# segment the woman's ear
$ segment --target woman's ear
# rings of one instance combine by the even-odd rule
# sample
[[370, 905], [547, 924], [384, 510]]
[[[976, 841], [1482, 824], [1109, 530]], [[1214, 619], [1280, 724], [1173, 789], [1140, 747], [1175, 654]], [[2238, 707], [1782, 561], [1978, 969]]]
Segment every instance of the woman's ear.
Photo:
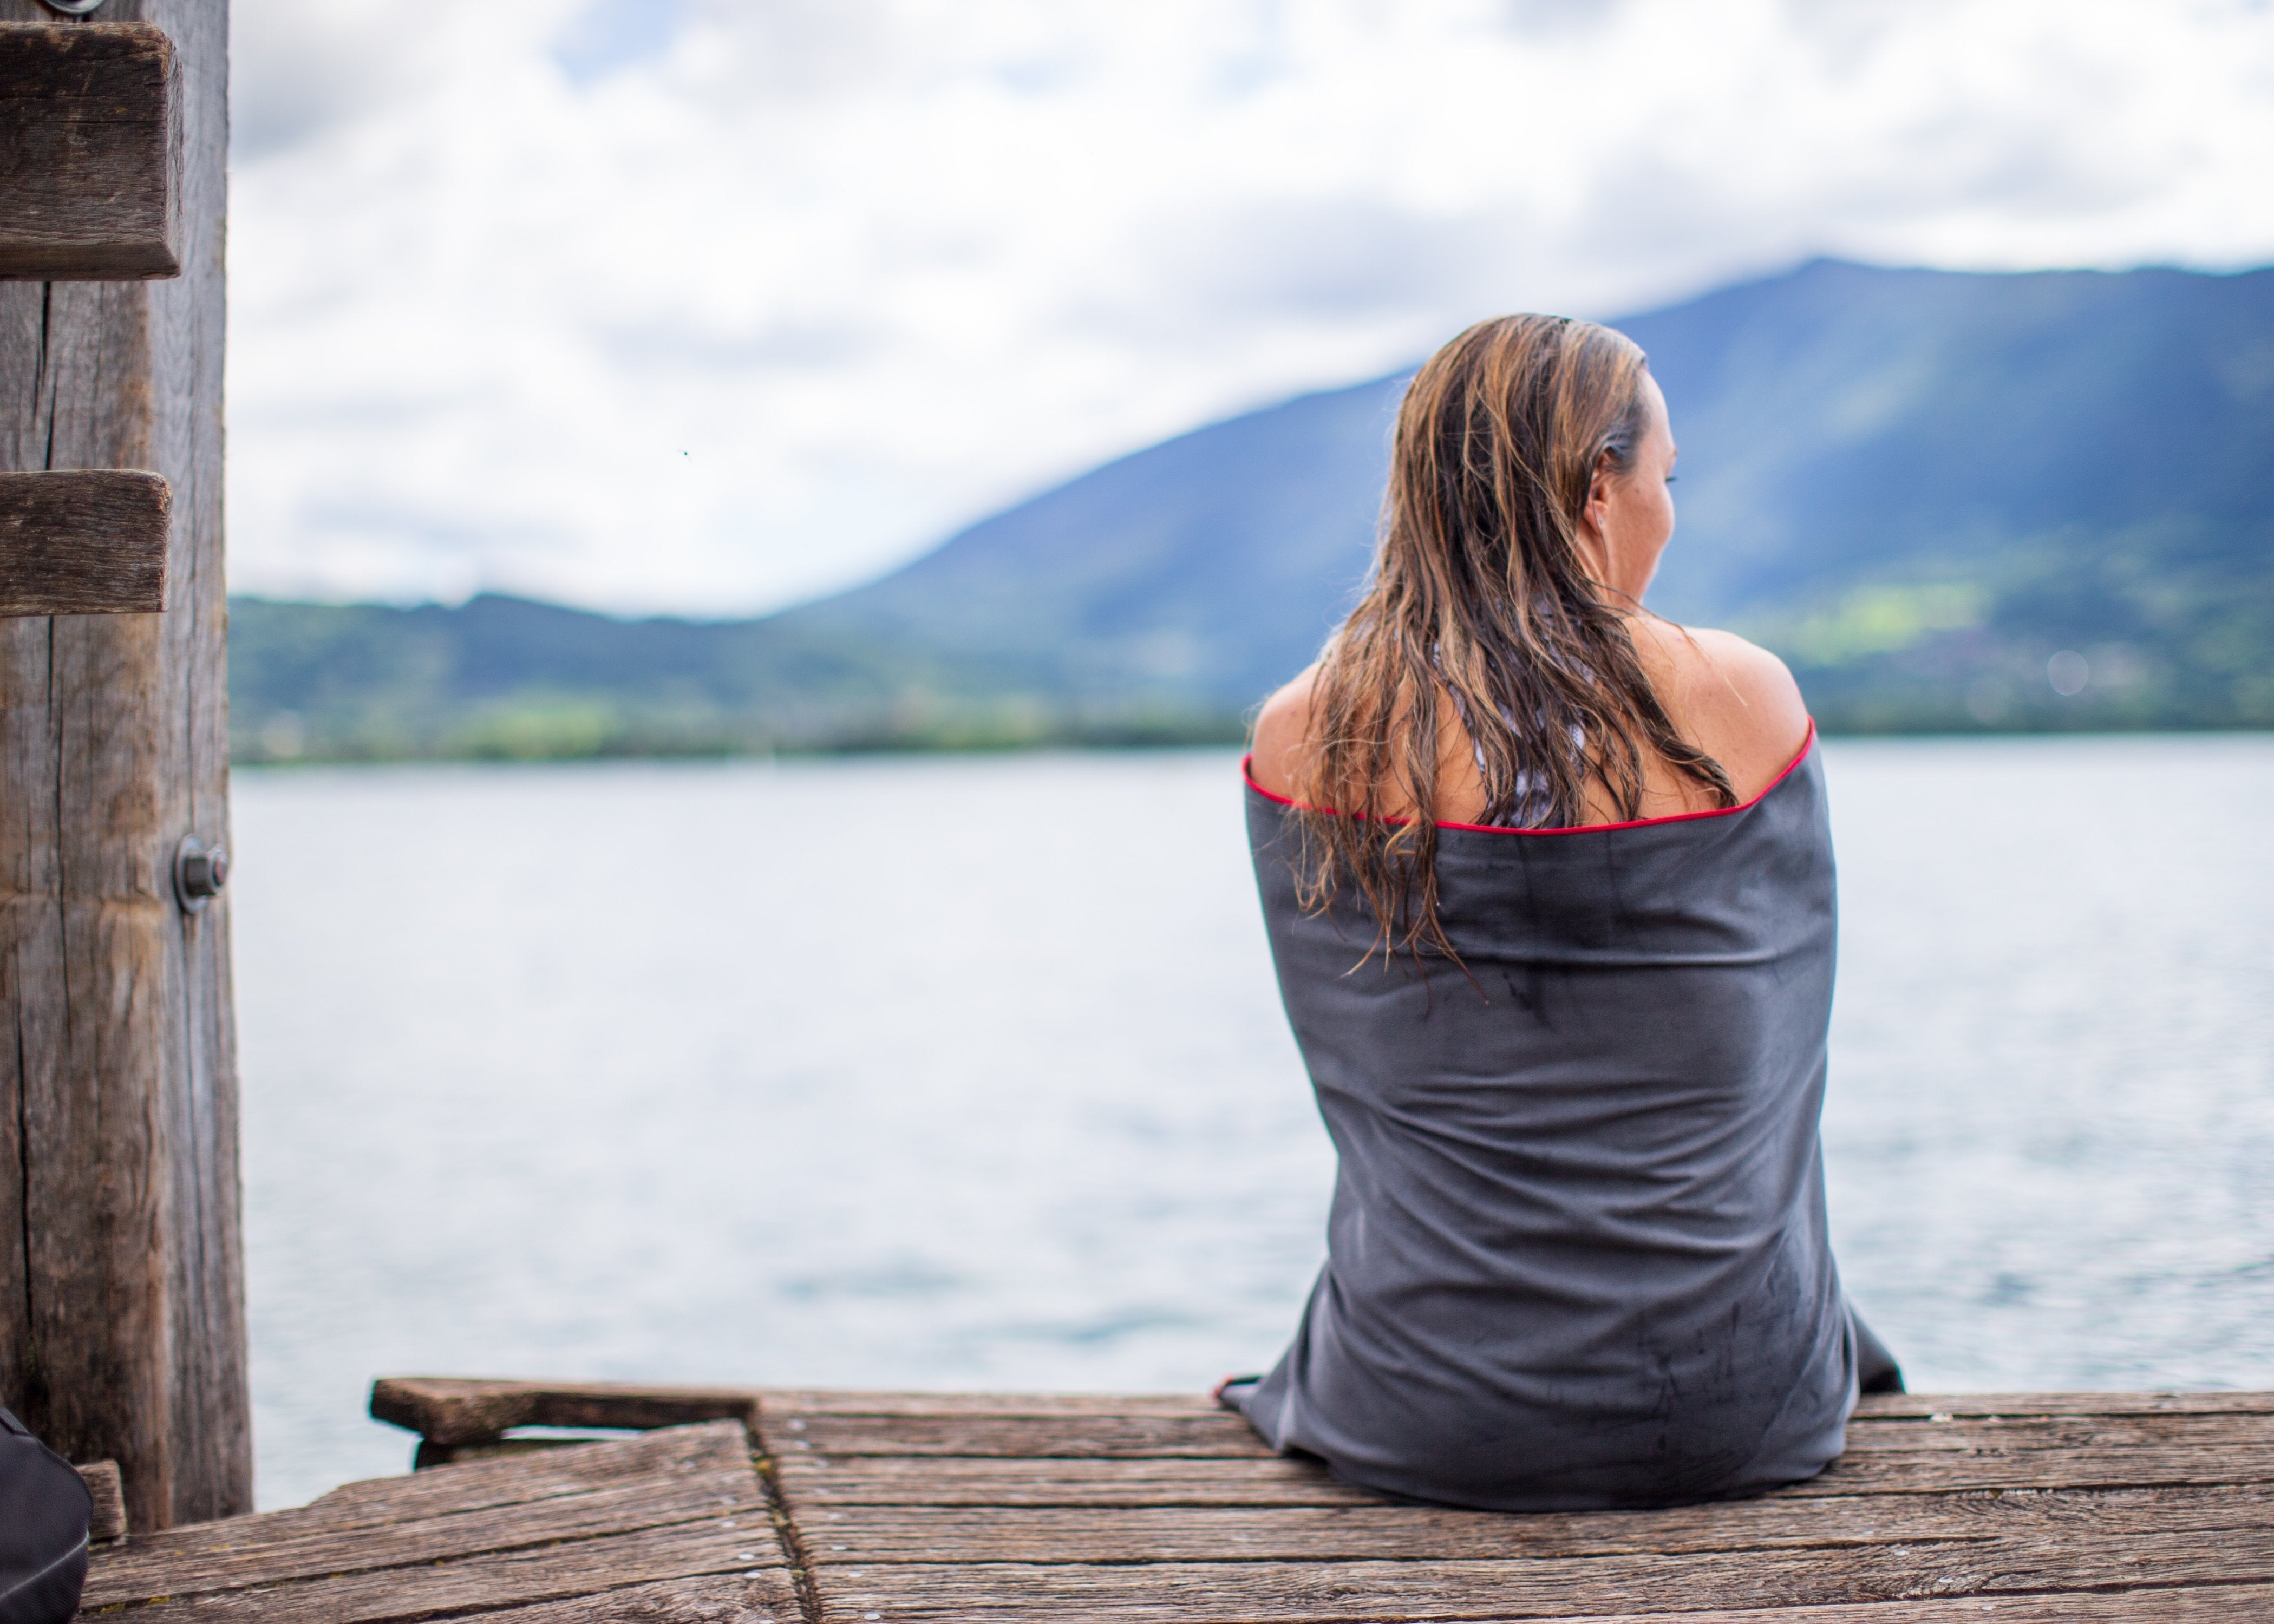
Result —
[[1616, 476], [1616, 467], [1611, 454], [1606, 451], [1599, 459], [1592, 478], [1591, 486], [1582, 517], [1584, 528], [1600, 539], [1607, 535], [1611, 483]]

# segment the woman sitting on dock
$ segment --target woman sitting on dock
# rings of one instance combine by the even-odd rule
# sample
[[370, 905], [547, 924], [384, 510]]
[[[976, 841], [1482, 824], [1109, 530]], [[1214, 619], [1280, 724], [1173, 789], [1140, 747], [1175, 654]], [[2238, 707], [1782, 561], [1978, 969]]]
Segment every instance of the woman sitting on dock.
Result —
[[1273, 1447], [1319, 1455], [1352, 1484], [1415, 1500], [1507, 1510], [1644, 1506], [1741, 1496], [1815, 1475], [1837, 1456], [1858, 1390], [1900, 1389], [1895, 1365], [1845, 1302], [1827, 1239], [1818, 1136], [1835, 954], [1834, 872], [1820, 764], [1803, 698], [1779, 660], [1736, 636], [1662, 621], [1641, 605], [1673, 528], [1674, 438], [1643, 351], [1615, 331], [1565, 319], [1515, 315], [1479, 324], [1422, 367], [1401, 407], [1375, 575], [1318, 663], [1269, 701], [1256, 722], [1247, 801], [1257, 873], [1284, 1003], [1340, 1158], [1326, 1262], [1290, 1350], [1271, 1373], [1221, 1390]]

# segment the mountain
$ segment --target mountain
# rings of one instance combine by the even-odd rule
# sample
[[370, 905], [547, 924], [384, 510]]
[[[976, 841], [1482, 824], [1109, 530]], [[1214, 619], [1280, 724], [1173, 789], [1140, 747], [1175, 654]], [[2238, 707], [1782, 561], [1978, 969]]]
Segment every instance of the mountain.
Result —
[[[1737, 625], [1790, 658], [1826, 720], [1855, 726], [2274, 723], [2274, 681], [2261, 655], [2274, 639], [2274, 269], [2223, 277], [2170, 270], [1973, 274], [1821, 262], [1616, 324], [1649, 352], [1682, 447], [1679, 530], [1650, 602], [1677, 620]], [[973, 527], [892, 577], [779, 618], [783, 625], [1041, 659], [1057, 650], [1074, 686], [1126, 692], [1181, 688], [1237, 710], [1307, 662], [1365, 570], [1398, 384], [1396, 377], [1303, 399], [1136, 453]], [[2100, 673], [2071, 704], [2051, 688], [2045, 661], [2067, 649]]]
[[961, 656], [1009, 657], [1053, 669], [1073, 692], [1098, 695], [1149, 693], [1196, 696], [1210, 706], [1237, 712], [1303, 666], [1347, 610], [1368, 568], [1392, 426], [1405, 374], [1315, 395], [1197, 430], [1109, 463], [960, 532], [928, 555], [872, 584], [775, 617], [783, 628], [917, 644]]
[[[2165, 270], [1972, 275], [1821, 264], [1622, 325], [1652, 352], [1683, 445], [1683, 522], [1653, 600], [1676, 617], [1732, 622], [1788, 657], [1818, 715], [1842, 727], [2248, 726], [2274, 718], [2274, 270], [2222, 276]], [[2064, 650], [2085, 688], [2057, 693], [2048, 661]]]
[[[1736, 626], [1786, 655], [1826, 727], [1855, 729], [2270, 726], [2274, 707], [2274, 269], [2224, 276], [2170, 270], [1992, 274], [1887, 269], [1822, 261], [1617, 323], [1649, 351], [1681, 443], [1680, 526], [1651, 604], [1675, 618]], [[1310, 659], [1367, 569], [1401, 373], [1211, 425], [1113, 462], [974, 525], [882, 581], [756, 622], [619, 621], [501, 598], [409, 611], [237, 603], [232, 689], [245, 754], [471, 754], [1231, 736], [1242, 712]]]

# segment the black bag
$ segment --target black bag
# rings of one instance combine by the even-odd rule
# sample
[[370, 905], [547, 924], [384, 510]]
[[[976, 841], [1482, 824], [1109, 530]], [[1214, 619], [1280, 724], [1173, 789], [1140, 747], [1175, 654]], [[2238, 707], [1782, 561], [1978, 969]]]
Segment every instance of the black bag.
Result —
[[76, 1614], [87, 1569], [92, 1498], [79, 1472], [31, 1434], [11, 1412], [0, 1407], [0, 1624], [64, 1624]]

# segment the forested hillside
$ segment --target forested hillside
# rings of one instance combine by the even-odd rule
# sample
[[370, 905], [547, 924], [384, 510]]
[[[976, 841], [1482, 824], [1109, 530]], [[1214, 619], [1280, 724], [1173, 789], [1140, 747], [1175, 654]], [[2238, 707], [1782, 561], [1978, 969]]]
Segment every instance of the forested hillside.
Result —
[[[1668, 615], [1742, 628], [1788, 657], [1827, 728], [1855, 730], [2274, 726], [2274, 270], [2224, 277], [2165, 270], [1999, 275], [1879, 269], [1822, 262], [1618, 323], [1650, 351], [1681, 441], [1680, 528], [1652, 603]], [[1365, 574], [1399, 378], [1301, 398], [1140, 450], [971, 527], [898, 573], [838, 598], [749, 622], [621, 621], [501, 598], [412, 610], [235, 603], [232, 688], [242, 756], [555, 754], [1231, 737], [1245, 710], [1308, 659]]]

